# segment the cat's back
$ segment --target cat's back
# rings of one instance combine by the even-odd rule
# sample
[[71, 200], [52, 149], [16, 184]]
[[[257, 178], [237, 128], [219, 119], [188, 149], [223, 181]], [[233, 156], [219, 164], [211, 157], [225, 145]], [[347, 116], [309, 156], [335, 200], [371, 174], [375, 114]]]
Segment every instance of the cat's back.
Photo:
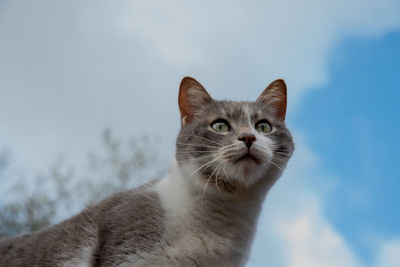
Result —
[[68, 262], [73, 265], [77, 266], [88, 258], [90, 247], [95, 242], [96, 232], [93, 222], [94, 210], [85, 210], [77, 216], [46, 229], [31, 233], [3, 239], [0, 240], [0, 266], [59, 266]]
[[95, 247], [93, 262], [93, 266], [115, 266], [120, 264], [125, 261], [128, 255], [134, 255], [140, 253], [148, 253], [160, 242], [164, 230], [163, 221], [163, 211], [157, 194], [148, 185], [140, 188], [116, 194], [116, 195], [101, 202], [99, 206], [97, 236], [98, 234], [98, 241]]
[[124, 261], [126, 255], [130, 255], [150, 251], [155, 243], [159, 242], [163, 230], [162, 219], [163, 214], [156, 194], [144, 187], [115, 194], [97, 204], [90, 207], [72, 218], [41, 231], [0, 240], [0, 266], [114, 266]]

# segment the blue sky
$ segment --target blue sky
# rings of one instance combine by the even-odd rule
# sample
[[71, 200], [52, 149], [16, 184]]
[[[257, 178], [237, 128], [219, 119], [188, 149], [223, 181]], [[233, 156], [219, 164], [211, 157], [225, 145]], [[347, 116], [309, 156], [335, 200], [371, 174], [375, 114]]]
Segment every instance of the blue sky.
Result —
[[[317, 0], [247, 1], [200, 1], [127, 0], [123, 1], [1, 1], [0, 7], [0, 149], [9, 149], [13, 156], [12, 167], [32, 174], [47, 169], [58, 155], [65, 154], [70, 164], [80, 166], [89, 150], [98, 150], [101, 131], [108, 126], [121, 138], [140, 135], [157, 136], [160, 140], [159, 157], [165, 169], [172, 160], [175, 137], [179, 129], [179, 115], [176, 100], [180, 80], [187, 75], [196, 77], [216, 99], [254, 100], [271, 80], [284, 77], [288, 85], [288, 108], [287, 121], [296, 142], [296, 151], [285, 174], [269, 193], [260, 218], [258, 230], [248, 266], [302, 267], [336, 266], [357, 267], [392, 267], [400, 264], [400, 217], [396, 212], [400, 198], [397, 192], [400, 184], [396, 173], [399, 123], [398, 118], [400, 46], [400, 0], [348, 0], [326, 1]], [[12, 181], [3, 175], [0, 179], [1, 191]], [[154, 122], [162, 124], [161, 131], [154, 131]]]
[[375, 247], [370, 244], [365, 236], [366, 232], [379, 237], [391, 237], [400, 235], [400, 213], [396, 211], [400, 202], [399, 188], [400, 184], [397, 168], [398, 155], [397, 150], [400, 146], [398, 135], [400, 128], [399, 120], [400, 112], [398, 108], [400, 77], [399, 73], [400, 67], [400, 32], [385, 35], [377, 40], [362, 40], [348, 39], [334, 50], [330, 59], [330, 67], [331, 77], [329, 82], [306, 96], [299, 113], [293, 119], [294, 124], [305, 131], [311, 146], [318, 154], [323, 156], [323, 169], [335, 175], [339, 184], [328, 196], [324, 213], [357, 251], [364, 260], [371, 260]]

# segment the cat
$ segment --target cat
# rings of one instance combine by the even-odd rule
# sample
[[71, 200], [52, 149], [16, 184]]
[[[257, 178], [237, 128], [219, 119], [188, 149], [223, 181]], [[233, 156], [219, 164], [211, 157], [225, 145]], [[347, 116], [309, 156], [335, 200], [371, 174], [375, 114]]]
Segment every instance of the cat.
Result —
[[295, 147], [285, 123], [287, 97], [285, 81], [279, 79], [271, 83], [254, 102], [217, 101], [210, 96], [201, 84], [191, 77], [186, 77], [181, 81], [178, 101], [181, 119], [181, 128], [176, 141], [175, 163], [166, 176], [135, 189], [117, 193], [96, 204], [89, 207], [74, 217], [41, 231], [0, 240], [0, 266], [203, 266], [244, 266], [248, 259], [261, 207], [267, 192], [281, 175]]

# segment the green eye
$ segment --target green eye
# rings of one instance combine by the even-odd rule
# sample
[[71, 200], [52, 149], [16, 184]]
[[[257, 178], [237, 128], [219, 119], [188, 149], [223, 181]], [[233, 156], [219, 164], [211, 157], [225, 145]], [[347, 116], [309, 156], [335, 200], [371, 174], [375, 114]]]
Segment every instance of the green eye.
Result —
[[272, 130], [272, 126], [271, 125], [268, 121], [264, 120], [260, 120], [262, 121], [257, 122], [255, 126], [255, 128], [258, 132], [263, 133], [268, 133]]
[[230, 126], [229, 125], [225, 120], [219, 119], [211, 124], [212, 129], [217, 132], [223, 133], [228, 131], [230, 130]]

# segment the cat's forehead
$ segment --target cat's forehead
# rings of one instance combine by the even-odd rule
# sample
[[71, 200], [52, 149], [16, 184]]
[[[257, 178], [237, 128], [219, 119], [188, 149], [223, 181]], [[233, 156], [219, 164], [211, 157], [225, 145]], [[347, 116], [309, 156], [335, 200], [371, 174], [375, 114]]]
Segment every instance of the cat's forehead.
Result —
[[234, 121], [248, 121], [260, 116], [269, 114], [267, 110], [263, 109], [255, 102], [246, 102], [224, 101], [215, 101], [214, 106], [209, 112], [216, 114], [221, 115], [227, 119]]

